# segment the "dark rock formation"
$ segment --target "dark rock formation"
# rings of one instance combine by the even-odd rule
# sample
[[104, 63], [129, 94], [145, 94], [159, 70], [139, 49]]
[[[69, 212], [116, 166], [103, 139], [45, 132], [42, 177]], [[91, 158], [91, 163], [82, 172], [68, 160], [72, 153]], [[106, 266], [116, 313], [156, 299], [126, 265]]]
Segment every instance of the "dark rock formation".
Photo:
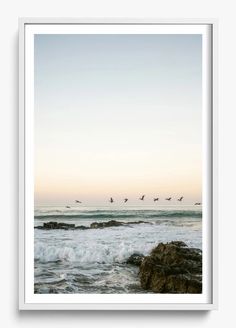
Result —
[[144, 223], [148, 223], [143, 221], [138, 221], [124, 222], [113, 220], [109, 220], [111, 221], [99, 222], [95, 222], [91, 223], [90, 227], [85, 226], [81, 225], [79, 226], [75, 226], [75, 224], [71, 224], [54, 222], [48, 222], [43, 224], [43, 226], [36, 226], [35, 229], [49, 230], [50, 229], [62, 229], [67, 230], [72, 229], [72, 230], [76, 229], [81, 230], [94, 229], [98, 229], [110, 227], [115, 227], [120, 226], [137, 224]]
[[124, 223], [114, 220], [109, 220], [111, 221], [103, 222], [93, 222], [90, 226], [91, 229], [102, 228], [117, 226], [121, 226], [125, 224]]
[[133, 254], [127, 259], [126, 263], [128, 264], [137, 265], [135, 266], [140, 266], [143, 259], [144, 259], [144, 255], [143, 254], [135, 253]]
[[142, 288], [147, 290], [151, 290], [156, 293], [202, 293], [202, 253], [200, 249], [190, 248], [184, 243], [180, 241], [174, 241], [166, 244], [161, 243], [155, 248], [152, 251], [150, 255], [145, 257], [141, 262], [139, 274]]
[[60, 223], [56, 222], [47, 222], [42, 225], [44, 226], [40, 226], [36, 227], [35, 228], [47, 230], [56, 229], [65, 229], [63, 230], [73, 229], [75, 228], [75, 224]]
[[144, 223], [148, 223], [147, 222], [141, 221], [122, 222], [114, 220], [109, 220], [111, 221], [103, 222], [93, 222], [90, 226], [91, 229], [103, 228], [112, 227], [128, 225]]

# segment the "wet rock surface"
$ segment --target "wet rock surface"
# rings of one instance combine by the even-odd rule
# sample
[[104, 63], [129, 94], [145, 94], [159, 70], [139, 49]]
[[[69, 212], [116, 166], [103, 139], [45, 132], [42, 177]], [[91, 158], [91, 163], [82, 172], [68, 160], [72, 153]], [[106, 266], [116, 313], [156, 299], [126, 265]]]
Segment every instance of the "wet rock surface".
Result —
[[103, 222], [93, 222], [90, 226], [91, 229], [104, 228], [108, 227], [121, 226], [125, 224], [119, 221], [113, 220], [109, 220], [111, 221]]
[[134, 224], [149, 223], [144, 221], [138, 221], [124, 222], [113, 220], [109, 220], [111, 221], [99, 222], [94, 222], [90, 224], [90, 227], [81, 225], [79, 226], [75, 226], [75, 224], [71, 224], [54, 222], [48, 222], [43, 224], [43, 226], [36, 226], [35, 229], [48, 230], [57, 229], [70, 230], [68, 229], [75, 230], [99, 229], [111, 227], [114, 227], [132, 225]]
[[56, 222], [47, 222], [42, 225], [44, 226], [38, 226], [34, 228], [46, 230], [57, 229], [62, 229], [66, 230], [73, 229], [75, 228], [75, 224], [60, 223]]
[[202, 253], [200, 249], [190, 248], [182, 241], [174, 241], [165, 244], [161, 243], [151, 251], [150, 255], [145, 257], [141, 262], [139, 275], [142, 288], [146, 290], [150, 290], [156, 293], [202, 293]]
[[135, 253], [133, 254], [127, 259], [126, 263], [128, 264], [137, 265], [135, 266], [140, 266], [142, 261], [143, 260], [145, 256], [143, 254]]

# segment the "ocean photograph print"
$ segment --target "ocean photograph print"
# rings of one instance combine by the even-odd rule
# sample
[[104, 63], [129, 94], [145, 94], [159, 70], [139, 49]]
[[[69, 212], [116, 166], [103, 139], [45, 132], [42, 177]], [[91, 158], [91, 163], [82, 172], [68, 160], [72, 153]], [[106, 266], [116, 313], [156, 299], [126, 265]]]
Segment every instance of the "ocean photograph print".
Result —
[[216, 52], [217, 22], [210, 20], [188, 20], [100, 19], [55, 19], [24, 18], [19, 20], [19, 77], [19, 132], [20, 159], [19, 181], [19, 309], [24, 310], [44, 309], [61, 310], [208, 310], [217, 308], [217, 261], [216, 158], [217, 149], [215, 144], [217, 111], [216, 92]]

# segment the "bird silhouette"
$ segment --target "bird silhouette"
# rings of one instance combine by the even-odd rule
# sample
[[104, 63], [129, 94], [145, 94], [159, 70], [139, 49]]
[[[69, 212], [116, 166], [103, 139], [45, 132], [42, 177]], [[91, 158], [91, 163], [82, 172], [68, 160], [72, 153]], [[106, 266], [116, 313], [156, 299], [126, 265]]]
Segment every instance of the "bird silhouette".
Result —
[[128, 198], [125, 198], [124, 200], [125, 204], [128, 200]]
[[145, 196], [146, 195], [142, 195], [141, 199], [140, 197], [139, 199], [143, 201]]
[[112, 197], [110, 199], [110, 203], [113, 203], [114, 201]]
[[153, 199], [155, 203], [157, 201], [160, 199], [158, 198], [155, 198]]
[[178, 199], [177, 200], [181, 202], [183, 200], [183, 196], [182, 196]]
[[72, 208], [70, 206], [66, 206], [66, 208]]
[[201, 203], [199, 202], [197, 202], [193, 205], [201, 205]]
[[164, 200], [170, 201], [171, 199], [171, 197], [167, 198]]
[[77, 203], [83, 203], [81, 201], [77, 200], [74, 201]]

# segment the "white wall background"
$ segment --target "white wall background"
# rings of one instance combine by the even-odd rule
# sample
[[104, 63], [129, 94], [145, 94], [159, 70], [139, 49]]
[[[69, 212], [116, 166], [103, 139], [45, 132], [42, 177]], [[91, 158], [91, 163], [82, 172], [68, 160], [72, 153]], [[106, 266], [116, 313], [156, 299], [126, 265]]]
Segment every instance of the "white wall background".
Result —
[[[121, 0], [117, 1], [101, 0], [65, 0], [9, 0], [0, 2], [0, 12], [0, 105], [0, 147], [1, 151], [0, 188], [0, 218], [1, 222], [0, 233], [1, 266], [0, 271], [0, 321], [2, 327], [58, 327], [143, 327], [209, 327], [236, 326], [235, 309], [235, 243], [236, 219], [234, 207], [235, 162], [235, 124], [236, 114], [235, 93], [236, 59], [235, 36], [236, 25], [234, 1], [200, 0], [193, 1], [185, 0], [133, 0]], [[18, 123], [18, 17], [55, 17], [121, 17], [200, 18], [219, 18], [220, 27], [219, 34], [219, 86], [220, 90], [219, 101], [220, 108], [219, 115], [219, 150], [220, 154], [219, 165], [219, 276], [219, 310], [207, 313], [201, 312], [133, 312], [129, 313], [97, 312], [18, 312], [17, 258], [17, 179], [18, 149], [17, 145]]]

